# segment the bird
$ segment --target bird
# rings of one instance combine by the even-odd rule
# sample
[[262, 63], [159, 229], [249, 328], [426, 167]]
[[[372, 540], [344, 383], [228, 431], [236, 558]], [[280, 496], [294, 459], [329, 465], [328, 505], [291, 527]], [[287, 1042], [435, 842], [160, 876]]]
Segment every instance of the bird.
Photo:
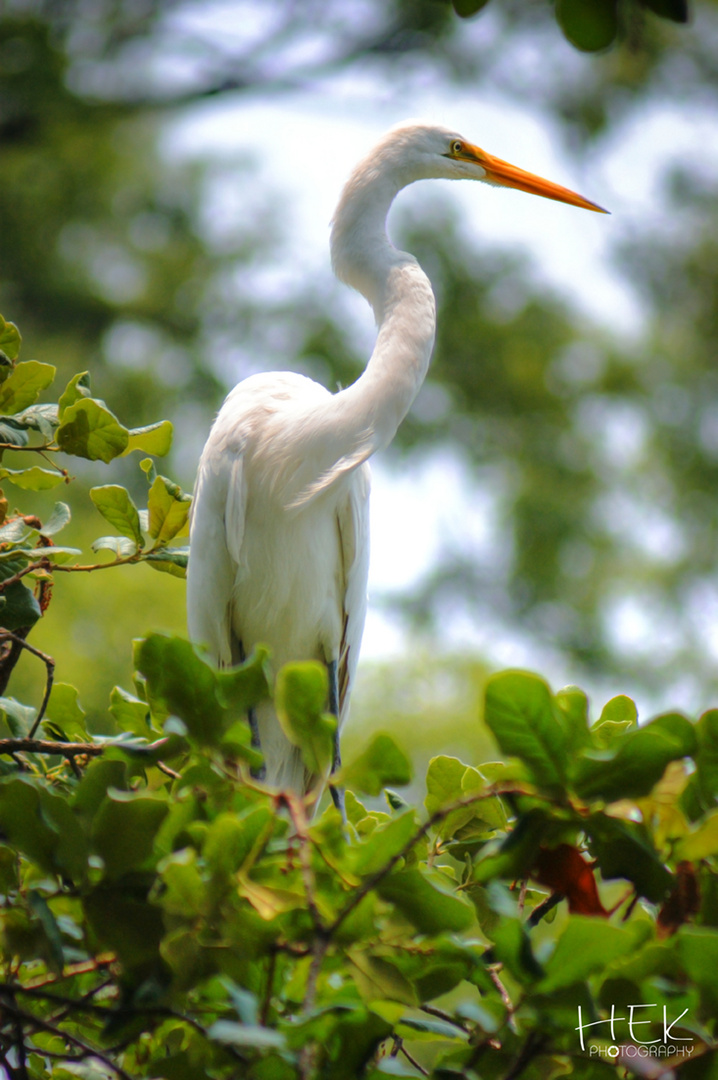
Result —
[[[494, 157], [459, 134], [444, 127], [410, 120], [389, 130], [354, 169], [344, 187], [331, 223], [330, 254], [336, 277], [365, 296], [374, 313], [378, 336], [364, 372], [350, 385], [333, 393], [304, 375], [289, 371], [253, 374], [231, 389], [215, 420], [200, 459], [193, 497], [187, 588], [189, 638], [203, 645], [216, 665], [224, 667], [242, 662], [260, 643], [269, 647], [274, 674], [287, 662], [313, 660], [327, 665], [330, 709], [338, 721], [332, 773], [341, 765], [339, 730], [346, 719], [365, 620], [369, 558], [369, 458], [389, 445], [427, 375], [435, 337], [436, 309], [431, 283], [413, 256], [394, 247], [387, 234], [387, 216], [397, 194], [413, 182], [428, 179], [461, 179], [517, 189], [600, 213], [608, 212], [576, 193]], [[270, 702], [264, 702], [250, 716], [253, 741], [263, 752], [265, 784], [306, 794], [318, 780], [307, 773], [299, 751], [285, 736]], [[342, 810], [342, 793], [329, 781], [335, 804]]]

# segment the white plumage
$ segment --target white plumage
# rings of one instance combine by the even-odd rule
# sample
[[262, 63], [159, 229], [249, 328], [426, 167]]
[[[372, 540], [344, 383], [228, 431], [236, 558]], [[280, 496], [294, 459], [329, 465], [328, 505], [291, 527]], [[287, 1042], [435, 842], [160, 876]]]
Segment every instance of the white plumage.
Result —
[[[386, 218], [397, 191], [416, 180], [430, 178], [473, 179], [515, 187], [591, 209], [601, 209], [574, 194], [495, 159], [446, 128], [412, 123], [391, 130], [351, 174], [335, 213], [331, 238], [332, 264], [338, 277], [362, 293], [373, 307], [378, 327], [376, 346], [364, 372], [354, 384], [333, 395], [311, 379], [289, 372], [254, 375], [233, 388], [219, 412], [200, 460], [193, 505], [187, 601], [190, 637], [207, 646], [219, 666], [236, 663], [260, 643], [270, 646], [274, 671], [289, 660], [319, 659], [335, 673], [340, 726], [346, 716], [365, 618], [369, 544], [368, 537], [369, 457], [390, 443], [425, 378], [434, 341], [436, 308], [430, 284], [414, 257], [393, 247], [386, 234]], [[257, 726], [269, 784], [303, 791], [308, 782], [298, 751], [287, 741], [269, 703], [257, 710]]]

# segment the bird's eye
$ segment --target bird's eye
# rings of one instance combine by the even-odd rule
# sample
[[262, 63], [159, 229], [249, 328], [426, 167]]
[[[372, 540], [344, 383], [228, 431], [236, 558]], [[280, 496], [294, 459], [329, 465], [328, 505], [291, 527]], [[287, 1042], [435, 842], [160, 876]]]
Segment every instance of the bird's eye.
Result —
[[451, 153], [457, 155], [463, 151], [463, 143], [459, 140], [454, 140], [451, 145]]

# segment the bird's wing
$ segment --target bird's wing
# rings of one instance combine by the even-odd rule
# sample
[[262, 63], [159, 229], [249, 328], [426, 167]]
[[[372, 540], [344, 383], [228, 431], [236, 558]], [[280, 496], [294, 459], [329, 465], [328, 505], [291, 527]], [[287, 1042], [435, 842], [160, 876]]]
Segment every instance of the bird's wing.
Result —
[[367, 605], [367, 583], [369, 560], [369, 510], [370, 468], [365, 463], [353, 473], [348, 498], [340, 506], [338, 512], [338, 523], [344, 571], [344, 604], [343, 625], [338, 666], [340, 724], [344, 721], [348, 712], [350, 691], [358, 661]]
[[188, 630], [191, 639], [208, 646], [212, 656], [221, 667], [239, 661], [238, 643], [233, 640], [231, 612], [232, 594], [244, 530], [246, 491], [243, 473], [243, 458], [240, 449], [229, 450], [210, 437], [200, 461], [193, 500], [187, 585]]

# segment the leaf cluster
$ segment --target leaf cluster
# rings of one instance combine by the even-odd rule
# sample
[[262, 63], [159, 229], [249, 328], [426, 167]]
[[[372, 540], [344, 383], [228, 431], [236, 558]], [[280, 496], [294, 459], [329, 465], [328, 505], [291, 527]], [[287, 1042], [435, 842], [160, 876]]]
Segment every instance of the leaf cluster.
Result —
[[[714, 1066], [715, 964], [718, 953], [718, 829], [718, 715], [710, 711], [696, 724], [677, 714], [662, 715], [639, 728], [631, 700], [615, 697], [590, 724], [586, 696], [574, 686], [554, 695], [540, 677], [507, 671], [488, 681], [484, 716], [506, 760], [489, 763], [439, 756], [428, 765], [425, 808], [409, 806], [394, 789], [411, 779], [407, 759], [388, 734], [379, 734], [333, 781], [347, 784], [347, 823], [332, 806], [312, 818], [316, 789], [305, 798], [266, 788], [251, 777], [261, 760], [252, 744], [247, 712], [269, 694], [263, 651], [236, 668], [218, 672], [183, 639], [153, 634], [137, 643], [135, 694], [115, 688], [110, 705], [119, 733], [110, 739], [89, 735], [73, 689], [54, 690], [43, 727], [56, 741], [53, 754], [23, 750], [3, 759], [0, 802], [4, 1022], [0, 1034], [6, 1052], [22, 1053], [27, 1077], [119, 1077], [369, 1078], [391, 1075], [450, 1077], [613, 1073], [581, 1052], [576, 1034], [577, 1008], [594, 1021], [643, 1005], [641, 1040], [660, 1037], [664, 1004], [676, 1039], [684, 1039], [705, 1068]], [[314, 772], [326, 734], [315, 665], [295, 663], [282, 672], [280, 713], [293, 719], [292, 736]], [[373, 810], [361, 797], [384, 789], [388, 806]], [[636, 1045], [624, 1019], [613, 1041]]]

